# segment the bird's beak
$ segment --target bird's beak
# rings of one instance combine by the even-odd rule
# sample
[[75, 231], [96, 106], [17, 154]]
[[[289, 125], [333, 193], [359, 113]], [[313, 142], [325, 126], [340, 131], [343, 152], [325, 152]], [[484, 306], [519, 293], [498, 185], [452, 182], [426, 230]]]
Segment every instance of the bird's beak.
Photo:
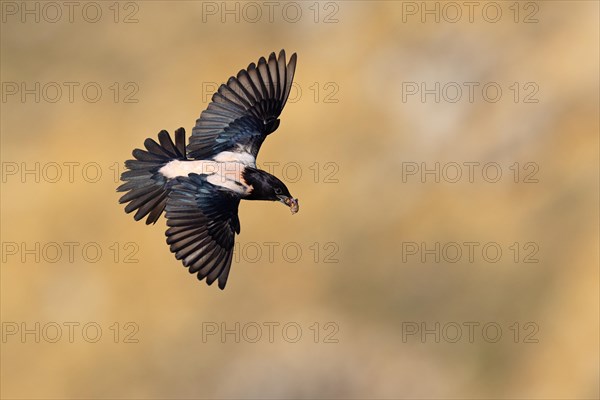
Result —
[[299, 205], [298, 200], [293, 198], [281, 195], [278, 196], [280, 202], [281, 202], [290, 208], [291, 213], [293, 214], [297, 213], [299, 209]]

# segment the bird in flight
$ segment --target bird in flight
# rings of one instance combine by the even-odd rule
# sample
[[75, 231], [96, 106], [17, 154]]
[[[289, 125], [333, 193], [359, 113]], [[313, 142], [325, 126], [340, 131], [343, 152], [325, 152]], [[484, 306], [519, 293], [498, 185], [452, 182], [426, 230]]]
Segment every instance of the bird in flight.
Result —
[[163, 130], [158, 134], [158, 143], [149, 137], [144, 143], [146, 150], [135, 149], [132, 154], [135, 159], [124, 162], [127, 170], [120, 175], [123, 184], [117, 188], [117, 192], [127, 192], [120, 198], [119, 203], [128, 203], [124, 209], [128, 214], [135, 211], [134, 220], [140, 220], [147, 216], [145, 224], [154, 224], [165, 210], [167, 222], [167, 243], [177, 259], [201, 280], [205, 279], [209, 286], [218, 279], [219, 289], [225, 289], [232, 261], [235, 235], [240, 233], [238, 210], [240, 199], [278, 201], [288, 206], [293, 214], [299, 210], [298, 200], [292, 196], [284, 183], [276, 177], [256, 167], [256, 158], [263, 141], [279, 127], [279, 117], [289, 96], [295, 71], [297, 57], [294, 53], [287, 64], [285, 51], [281, 50], [277, 57], [274, 52], [266, 59], [262, 56], [257, 64], [252, 63], [219, 87], [212, 97], [211, 102], [197, 120], [187, 146], [184, 128], [176, 129], [173, 140], [167, 131]]

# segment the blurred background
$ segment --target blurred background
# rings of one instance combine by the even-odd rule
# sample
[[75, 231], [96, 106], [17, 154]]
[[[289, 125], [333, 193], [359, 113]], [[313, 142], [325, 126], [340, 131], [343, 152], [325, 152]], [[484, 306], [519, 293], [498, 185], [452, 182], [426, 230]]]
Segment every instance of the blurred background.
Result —
[[[174, 1], [45, 3], [2, 1], [1, 52], [2, 263], [1, 274], [1, 397], [6, 398], [144, 398], [599, 398], [598, 137], [599, 3], [582, 1], [472, 3], [359, 1], [347, 2], [214, 2]], [[260, 57], [281, 49], [299, 54], [295, 83], [278, 131], [263, 145], [258, 164], [283, 179], [302, 206], [294, 217], [279, 203], [244, 202], [240, 208], [241, 231], [227, 288], [223, 292], [191, 277], [165, 246], [163, 218], [153, 227], [133, 220], [118, 203], [118, 177], [132, 150], [163, 129], [191, 128], [218, 85]]]

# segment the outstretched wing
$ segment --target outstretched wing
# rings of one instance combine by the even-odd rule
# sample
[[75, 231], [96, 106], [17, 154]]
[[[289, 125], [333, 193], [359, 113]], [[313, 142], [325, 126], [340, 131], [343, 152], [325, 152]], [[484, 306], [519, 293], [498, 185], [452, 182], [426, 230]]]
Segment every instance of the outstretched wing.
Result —
[[296, 53], [292, 55], [287, 66], [285, 51], [281, 50], [278, 57], [272, 52], [267, 61], [262, 56], [257, 65], [253, 63], [233, 77], [229, 78], [227, 84], [222, 84], [214, 95], [207, 109], [202, 112], [193, 129], [188, 148], [188, 157], [196, 159], [205, 159], [210, 158], [223, 151], [250, 153], [255, 159], [262, 143], [267, 135], [275, 131], [279, 125], [279, 117], [289, 96], [296, 67]]
[[206, 181], [203, 175], [191, 174], [185, 178], [179, 178], [173, 186], [168, 198], [166, 208], [166, 215], [168, 228], [166, 232], [167, 239], [171, 252], [175, 253], [176, 258], [182, 260], [184, 266], [188, 267], [190, 273], [196, 273], [199, 280], [206, 278], [206, 282], [210, 286], [218, 277], [220, 289], [224, 289], [226, 284], [232, 260], [235, 234], [240, 232], [240, 225], [238, 217], [238, 209], [240, 198], [232, 191], [218, 187]]

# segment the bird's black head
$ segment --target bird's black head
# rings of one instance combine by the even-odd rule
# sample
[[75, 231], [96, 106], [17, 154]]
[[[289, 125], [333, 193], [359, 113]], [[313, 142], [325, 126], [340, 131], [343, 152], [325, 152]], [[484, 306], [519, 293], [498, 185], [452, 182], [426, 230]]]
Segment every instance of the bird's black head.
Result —
[[276, 177], [262, 170], [256, 169], [257, 168], [245, 167], [243, 174], [243, 178], [248, 185], [252, 186], [252, 189], [250, 193], [245, 199], [250, 200], [260, 200], [279, 201], [288, 206], [293, 214], [299, 210], [298, 200], [293, 197], [284, 183]]

